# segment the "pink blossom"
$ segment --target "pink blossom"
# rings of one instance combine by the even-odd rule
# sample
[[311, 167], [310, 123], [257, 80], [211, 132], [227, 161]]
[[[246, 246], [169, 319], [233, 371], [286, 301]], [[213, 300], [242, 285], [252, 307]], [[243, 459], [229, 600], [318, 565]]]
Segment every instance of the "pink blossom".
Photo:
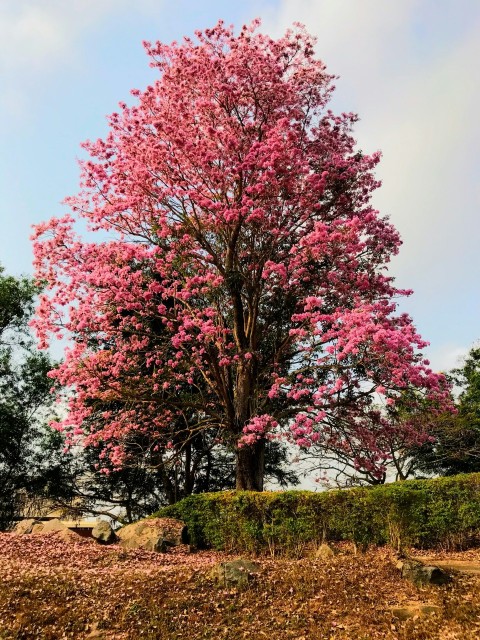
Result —
[[[71, 213], [37, 225], [33, 233], [35, 276], [44, 286], [32, 324], [44, 349], [52, 338], [66, 336], [69, 341], [62, 363], [50, 374], [67, 405], [67, 416], [53, 426], [88, 444], [95, 444], [114, 465], [122, 464], [122, 446], [135, 431], [150, 436], [161, 451], [173, 445], [172, 427], [186, 412], [204, 427], [224, 435], [224, 442], [248, 446], [279, 432], [302, 447], [336, 446], [355, 456], [357, 466], [382, 474], [389, 455], [385, 434], [400, 428], [387, 413], [378, 417], [373, 410], [375, 395], [389, 393], [386, 407], [394, 413], [394, 397], [409, 388], [433, 403], [437, 410], [450, 409], [451, 399], [444, 377], [430, 370], [420, 351], [426, 346], [408, 315], [397, 312], [397, 299], [412, 292], [398, 289], [385, 269], [402, 244], [397, 230], [370, 203], [379, 182], [373, 173], [381, 155], [359, 152], [351, 133], [356, 114], [335, 114], [328, 108], [333, 78], [313, 55], [315, 40], [300, 28], [276, 40], [258, 31], [258, 25], [243, 28], [239, 36], [221, 23], [179, 44], [145, 44], [158, 78], [146, 91], [134, 90], [135, 103], [111, 115], [105, 139], [85, 142], [79, 194], [64, 200]], [[84, 240], [77, 230], [86, 227], [92, 232]], [[367, 455], [352, 453], [353, 442]], [[410, 439], [415, 428], [401, 426]], [[188, 412], [180, 411], [188, 394]]]

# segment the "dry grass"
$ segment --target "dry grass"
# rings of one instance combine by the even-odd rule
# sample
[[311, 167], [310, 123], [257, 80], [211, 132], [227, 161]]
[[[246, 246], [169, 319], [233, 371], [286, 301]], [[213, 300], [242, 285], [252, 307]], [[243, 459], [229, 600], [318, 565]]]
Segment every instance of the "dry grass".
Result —
[[[348, 545], [341, 546], [333, 559], [323, 562], [307, 558], [295, 560], [261, 558], [262, 572], [245, 591], [216, 589], [208, 577], [209, 567], [226, 557], [213, 551], [191, 554], [182, 549], [166, 554], [121, 550], [114, 547], [101, 547], [86, 539], [75, 544], [60, 540], [55, 535], [18, 537], [0, 533], [0, 640], [82, 638], [113, 640], [160, 639], [164, 640], [185, 639], [238, 640], [242, 639], [297, 640], [372, 640], [376, 639], [415, 640], [477, 640], [480, 636], [480, 580], [478, 576], [456, 576], [451, 586], [418, 589], [402, 580], [392, 563], [388, 549], [373, 549], [356, 556]], [[432, 612], [404, 620], [395, 617], [391, 608], [404, 606], [409, 603], [430, 604]]]

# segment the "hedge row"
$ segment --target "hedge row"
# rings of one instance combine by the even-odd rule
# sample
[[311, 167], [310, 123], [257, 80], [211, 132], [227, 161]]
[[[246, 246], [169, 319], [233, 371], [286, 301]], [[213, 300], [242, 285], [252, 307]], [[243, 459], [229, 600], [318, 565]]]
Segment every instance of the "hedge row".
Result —
[[390, 544], [396, 547], [405, 546], [458, 548], [474, 544], [480, 536], [480, 473], [435, 479], [407, 481], [374, 487], [320, 492], [299, 491], [267, 492], [262, 493], [233, 491], [194, 495], [159, 511], [155, 516], [179, 518], [188, 525], [191, 544], [199, 548], [211, 548], [239, 552], [299, 555], [308, 547], [326, 540], [336, 541], [347, 540], [360, 544]]

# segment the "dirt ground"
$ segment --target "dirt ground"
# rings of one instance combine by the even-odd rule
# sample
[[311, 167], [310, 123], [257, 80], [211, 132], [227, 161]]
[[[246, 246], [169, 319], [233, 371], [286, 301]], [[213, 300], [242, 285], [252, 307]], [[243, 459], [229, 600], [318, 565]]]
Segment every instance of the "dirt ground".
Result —
[[[88, 538], [72, 542], [53, 534], [27, 535], [0, 534], [0, 640], [79, 638], [92, 640], [185, 639], [238, 640], [242, 639], [295, 640], [363, 640], [386, 639], [417, 640], [477, 640], [480, 636], [480, 550], [452, 553], [428, 553], [429, 561], [453, 567], [451, 584], [417, 588], [403, 579], [392, 561], [392, 554], [388, 548], [375, 548], [356, 554], [350, 544], [338, 545], [333, 559], [321, 560], [305, 557], [298, 560], [264, 557], [254, 559], [261, 564], [261, 571], [244, 590], [217, 588], [209, 577], [211, 567], [229, 557], [217, 552], [189, 553], [187, 548], [178, 548], [164, 555], [138, 550], [125, 551], [116, 546], [100, 546]], [[426, 552], [411, 552], [417, 556], [427, 556]]]

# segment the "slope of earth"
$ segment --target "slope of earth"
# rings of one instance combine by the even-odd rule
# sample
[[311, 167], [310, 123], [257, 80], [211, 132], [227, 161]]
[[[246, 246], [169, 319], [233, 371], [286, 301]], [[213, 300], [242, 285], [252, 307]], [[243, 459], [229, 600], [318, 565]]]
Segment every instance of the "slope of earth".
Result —
[[[256, 558], [263, 569], [245, 590], [217, 588], [208, 576], [212, 566], [229, 558], [217, 552], [190, 553], [181, 547], [165, 554], [96, 545], [92, 540], [65, 541], [53, 533], [44, 536], [0, 534], [0, 640], [55, 639], [69, 638], [107, 640], [154, 639], [175, 640], [180, 638], [222, 640], [260, 639], [279, 640], [372, 640], [376, 639], [415, 640], [473, 640], [480, 637], [480, 579], [478, 575], [456, 574], [452, 583], [446, 586], [417, 588], [401, 579], [387, 549], [372, 549], [356, 556], [348, 546], [340, 546], [336, 555], [328, 560], [305, 558], [298, 560]], [[463, 554], [455, 554], [457, 562]]]

